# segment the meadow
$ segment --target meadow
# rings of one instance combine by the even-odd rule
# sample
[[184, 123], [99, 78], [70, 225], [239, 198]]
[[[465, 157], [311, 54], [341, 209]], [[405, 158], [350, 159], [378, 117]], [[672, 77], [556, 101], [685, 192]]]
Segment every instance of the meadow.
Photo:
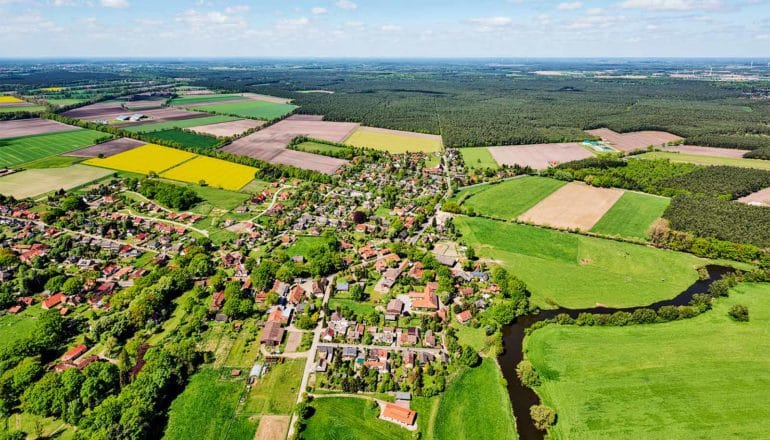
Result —
[[81, 165], [74, 165], [69, 167], [62, 167], [31, 169], [5, 176], [0, 178], [0, 194], [13, 196], [18, 199], [36, 196], [61, 189], [68, 190], [102, 178], [113, 173], [109, 170]]
[[104, 133], [88, 130], [76, 130], [64, 132], [21, 137], [8, 139], [0, 139], [0, 167], [9, 167], [72, 151], [92, 145], [109, 136]]
[[44, 106], [36, 105], [30, 105], [28, 106], [0, 106], [0, 113], [5, 113], [26, 112], [42, 112], [48, 109]]
[[705, 260], [687, 254], [661, 250], [644, 246], [585, 236], [520, 224], [505, 223], [488, 219], [459, 216], [454, 221], [462, 235], [462, 241], [474, 247], [478, 255], [489, 262], [502, 265], [525, 282], [532, 293], [531, 302], [540, 307], [549, 308], [555, 305], [571, 308], [586, 308], [601, 304], [611, 307], [625, 307], [645, 305], [674, 297], [698, 279], [696, 268], [705, 264]]
[[176, 128], [187, 128], [205, 125], [232, 121], [239, 119], [235, 117], [220, 115], [215, 115], [188, 119], [139, 125], [122, 128], [129, 132], [139, 133], [159, 131]]
[[244, 413], [250, 416], [255, 415], [278, 414], [289, 415], [293, 409], [299, 392], [300, 384], [305, 365], [305, 359], [293, 359], [276, 365], [264, 376], [255, 382], [243, 409]]
[[233, 163], [222, 160], [202, 156], [198, 156], [191, 160], [185, 162], [161, 174], [161, 177], [169, 179], [192, 183], [201, 183], [203, 180], [207, 185], [219, 188], [237, 191], [253, 180], [257, 169], [243, 165]]
[[[766, 438], [770, 409], [770, 383], [767, 372], [770, 367], [770, 301], [770, 284], [745, 284], [732, 289], [729, 298], [720, 299], [713, 310], [692, 319], [667, 323], [621, 327], [581, 327], [549, 325], [532, 333], [525, 341], [525, 351], [541, 377], [542, 385], [536, 389], [545, 403], [556, 410], [559, 419], [550, 432], [553, 439], [602, 438], [625, 439], [685, 439]], [[728, 310], [735, 304], [748, 306], [750, 322], [735, 322], [728, 315]]]
[[621, 197], [590, 231], [605, 235], [647, 239], [649, 229], [652, 223], [663, 215], [672, 200], [668, 198], [632, 192], [625, 192]]
[[666, 159], [674, 162], [689, 163], [698, 165], [711, 166], [721, 165], [745, 168], [751, 168], [765, 170], [770, 170], [770, 161], [757, 159], [749, 159], [725, 157], [709, 156], [691, 154], [667, 152], [651, 152], [636, 156], [642, 159]]
[[242, 95], [215, 94], [213, 95], [192, 95], [175, 98], [168, 104], [180, 106], [212, 102], [225, 101], [231, 100], [244, 99]]
[[307, 141], [295, 146], [297, 150], [309, 153], [325, 155], [350, 159], [353, 157], [353, 152], [351, 149], [335, 145], [318, 142]]
[[294, 105], [275, 103], [264, 101], [252, 100], [242, 102], [208, 105], [189, 108], [193, 110], [228, 115], [266, 120], [272, 120], [280, 118], [294, 111], [298, 107]]
[[219, 145], [220, 141], [216, 137], [194, 133], [177, 128], [168, 129], [146, 133], [141, 137], [148, 139], [152, 142], [161, 141], [171, 142], [180, 146], [189, 147], [198, 150], [207, 150]]
[[315, 399], [311, 404], [314, 412], [308, 421], [306, 429], [302, 433], [303, 438], [318, 440], [356, 439], [379, 440], [388, 440], [409, 439], [413, 438], [411, 432], [392, 423], [378, 419], [379, 413], [379, 407], [372, 408], [370, 401], [356, 398], [323, 397]]
[[82, 163], [99, 167], [142, 174], [160, 173], [181, 163], [197, 156], [193, 153], [153, 144], [147, 144], [119, 154], [102, 159], [97, 158], [88, 160]]
[[433, 438], [437, 440], [484, 439], [515, 439], [517, 436], [511, 404], [502, 375], [494, 359], [486, 358], [478, 367], [467, 370], [449, 386], [441, 398], [433, 429]]
[[41, 306], [28, 308], [16, 315], [7, 314], [0, 317], [0, 350], [5, 350], [5, 348], [19, 341], [28, 337], [33, 333], [38, 316], [43, 312]]
[[482, 147], [473, 148], [469, 147], [470, 148], [463, 148], [459, 150], [462, 156], [466, 168], [471, 169], [476, 169], [491, 168], [496, 169], [500, 167], [493, 157], [488, 148]]
[[474, 187], [464, 191], [460, 191], [457, 196], [458, 200], [463, 200], [462, 205], [466, 208], [471, 208], [477, 213], [487, 216], [509, 220], [515, 219], [557, 190], [566, 184], [565, 182], [553, 179], [529, 176], [509, 180], [496, 184], [487, 185], [480, 187]]
[[411, 133], [365, 127], [362, 127], [357, 130], [344, 141], [345, 144], [361, 148], [370, 148], [385, 151], [396, 154], [401, 154], [409, 152], [418, 152], [431, 153], [439, 151], [442, 147], [441, 139], [433, 136], [424, 135], [419, 133]]

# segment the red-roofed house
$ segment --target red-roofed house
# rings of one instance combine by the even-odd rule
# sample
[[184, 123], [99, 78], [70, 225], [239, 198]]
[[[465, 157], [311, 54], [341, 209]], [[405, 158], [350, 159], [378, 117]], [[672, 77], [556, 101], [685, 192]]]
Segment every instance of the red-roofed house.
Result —
[[73, 348], [66, 353], [61, 358], [62, 362], [69, 362], [73, 361], [83, 355], [88, 349], [86, 345], [81, 344]]
[[383, 408], [381, 416], [384, 419], [401, 425], [410, 426], [414, 425], [416, 419], [417, 413], [410, 409], [394, 404], [386, 403]]
[[50, 296], [42, 302], [41, 306], [44, 310], [48, 310], [61, 304], [65, 303], [66, 297], [61, 293], [57, 293]]

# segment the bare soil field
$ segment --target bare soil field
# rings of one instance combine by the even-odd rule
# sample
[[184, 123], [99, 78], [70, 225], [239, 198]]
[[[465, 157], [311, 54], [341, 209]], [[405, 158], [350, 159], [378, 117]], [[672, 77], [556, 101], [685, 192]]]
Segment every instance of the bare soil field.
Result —
[[111, 141], [95, 145], [68, 153], [64, 154], [64, 156], [92, 158], [99, 157], [100, 153], [104, 157], [109, 157], [138, 147], [146, 144], [146, 142], [141, 141], [128, 138], [122, 138]]
[[687, 145], [680, 146], [673, 146], [665, 147], [663, 151], [707, 156], [733, 158], [743, 158], [744, 154], [748, 153], [751, 150], [745, 150], [725, 148], [706, 147]]
[[45, 119], [35, 118], [33, 119], [25, 119], [5, 121], [0, 121], [0, 139], [5, 138], [11, 138], [34, 135], [78, 130], [80, 128]]
[[770, 188], [767, 188], [749, 195], [738, 199], [740, 202], [752, 205], [758, 205], [770, 207]]
[[[101, 104], [95, 104], [71, 110], [64, 113], [64, 116], [91, 121], [96, 120], [112, 120], [121, 115], [129, 115], [133, 113], [142, 113], [148, 117], [140, 122], [142, 123], [159, 122], [187, 119], [198, 117], [209, 116], [205, 113], [197, 112], [171, 108], [166, 108], [136, 111], [129, 110], [124, 108], [118, 103], [105, 103]], [[127, 123], [122, 126], [140, 125], [136, 123]]]
[[556, 143], [552, 144], [540, 144], [509, 146], [490, 147], [488, 149], [496, 162], [501, 165], [511, 165], [529, 166], [534, 169], [545, 169], [551, 166], [576, 160], [588, 158], [595, 155], [578, 143]]
[[384, 134], [402, 136], [426, 139], [439, 142], [440, 144], [442, 141], [442, 137], [438, 135], [396, 130], [373, 127], [361, 127], [361, 131], [364, 131], [372, 133], [380, 133]]
[[240, 120], [192, 127], [188, 129], [199, 134], [210, 135], [218, 137], [227, 137], [239, 135], [250, 129], [261, 127], [266, 122], [255, 120], [246, 119]]
[[259, 426], [255, 436], [255, 440], [284, 440], [289, 427], [290, 417], [288, 416], [265, 415], [260, 417]]
[[18, 199], [30, 197], [61, 189], [71, 189], [112, 174], [115, 171], [80, 165], [75, 165], [65, 168], [31, 169], [16, 173], [0, 178], [0, 194], [13, 196]]
[[590, 230], [620, 198], [624, 192], [618, 189], [596, 188], [582, 183], [572, 182], [562, 187], [519, 217], [519, 220], [535, 224], [566, 229], [579, 229], [585, 231]]
[[621, 134], [605, 128], [586, 131], [593, 135], [598, 136], [613, 147], [624, 152], [628, 152], [640, 149], [644, 149], [651, 145], [659, 147], [672, 142], [680, 141], [684, 138], [666, 132], [656, 131], [644, 131]]
[[242, 95], [258, 100], [265, 101], [274, 103], [285, 104], [291, 103], [292, 100], [290, 99], [259, 94], [251, 93], [245, 93]]

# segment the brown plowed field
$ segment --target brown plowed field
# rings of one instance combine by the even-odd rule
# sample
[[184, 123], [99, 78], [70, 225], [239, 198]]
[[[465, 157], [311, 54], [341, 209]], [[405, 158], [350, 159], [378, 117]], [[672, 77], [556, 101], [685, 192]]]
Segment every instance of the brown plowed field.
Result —
[[746, 150], [723, 148], [707, 147], [687, 145], [683, 145], [681, 146], [675, 146], [665, 147], [664, 150], [668, 152], [676, 152], [688, 154], [717, 157], [736, 158], [741, 158], [751, 150]]
[[36, 118], [32, 119], [25, 119], [5, 121], [0, 121], [0, 138], [11, 138], [35, 135], [78, 130], [80, 128], [45, 119]]
[[606, 128], [590, 130], [587, 132], [599, 137], [615, 148], [622, 151], [628, 152], [640, 149], [646, 149], [649, 145], [659, 147], [671, 142], [681, 141], [683, 138], [666, 132], [656, 131], [644, 131], [621, 134]]
[[740, 198], [739, 201], [748, 204], [756, 205], [760, 205], [770, 207], [770, 188], [767, 188], [751, 194], [747, 196]]
[[534, 169], [545, 169], [550, 166], [581, 159], [592, 157], [592, 153], [578, 143], [556, 143], [552, 144], [540, 144], [509, 146], [491, 147], [488, 149], [497, 163], [501, 165], [511, 165], [529, 166]]
[[147, 143], [145, 142], [128, 138], [122, 138], [111, 141], [94, 145], [89, 147], [64, 154], [64, 156], [95, 158], [101, 154], [106, 158], [135, 148]]
[[246, 119], [244, 120], [239, 120], [199, 126], [189, 128], [192, 132], [220, 137], [227, 137], [239, 135], [250, 129], [260, 127], [266, 123], [264, 121]]
[[546, 226], [565, 229], [579, 229], [583, 231], [589, 231], [623, 195], [623, 190], [592, 187], [582, 183], [572, 182], [562, 187], [520, 216], [518, 220]]
[[289, 416], [265, 415], [260, 417], [258, 429], [254, 438], [256, 440], [284, 440], [288, 431], [290, 420]]

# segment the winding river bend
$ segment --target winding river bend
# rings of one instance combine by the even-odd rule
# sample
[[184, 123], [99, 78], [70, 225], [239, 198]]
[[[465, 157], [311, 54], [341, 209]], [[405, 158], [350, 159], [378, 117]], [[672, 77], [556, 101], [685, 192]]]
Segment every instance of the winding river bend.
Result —
[[507, 389], [512, 405], [520, 440], [542, 440], [545, 433], [535, 427], [529, 413], [530, 407], [540, 403], [539, 398], [533, 390], [522, 385], [516, 373], [516, 367], [523, 358], [523, 342], [526, 329], [537, 322], [553, 318], [560, 314], [566, 314], [575, 318], [581, 313], [610, 314], [620, 311], [631, 313], [638, 309], [645, 308], [656, 310], [664, 306], [688, 305], [695, 294], [707, 292], [710, 285], [726, 274], [734, 272], [734, 269], [726, 266], [708, 265], [706, 269], [708, 273], [708, 278], [697, 281], [673, 299], [657, 302], [651, 305], [627, 308], [605, 308], [599, 307], [583, 309], [571, 309], [561, 308], [549, 310], [542, 310], [539, 314], [521, 316], [511, 325], [503, 328], [503, 335], [504, 353], [497, 358], [507, 382]]

